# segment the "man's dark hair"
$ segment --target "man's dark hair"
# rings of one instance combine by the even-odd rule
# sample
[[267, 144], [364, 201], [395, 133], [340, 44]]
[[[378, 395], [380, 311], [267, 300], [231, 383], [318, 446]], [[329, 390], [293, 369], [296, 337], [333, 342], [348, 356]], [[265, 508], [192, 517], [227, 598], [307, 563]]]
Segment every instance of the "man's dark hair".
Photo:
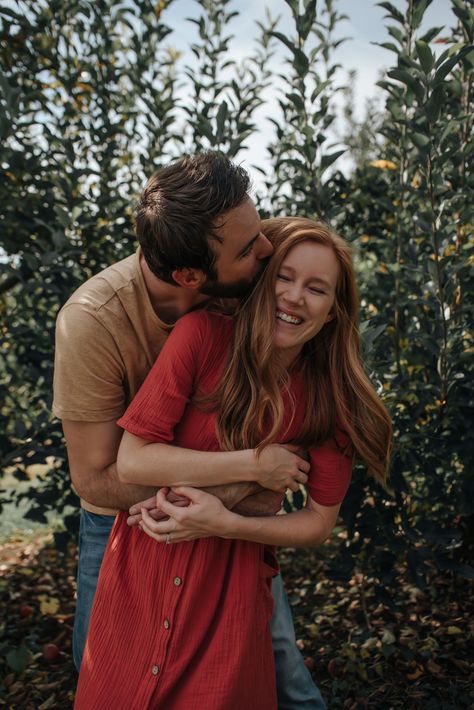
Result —
[[186, 156], [156, 172], [149, 180], [141, 196], [136, 217], [136, 234], [147, 264], [154, 275], [169, 283], [176, 284], [171, 274], [175, 270], [187, 267], [201, 269], [211, 280], [216, 277], [214, 266], [215, 256], [209, 241], [215, 239], [222, 242], [215, 230], [220, 226], [218, 217], [226, 212], [243, 204], [249, 197], [250, 180], [246, 171], [223, 155], [215, 152], [208, 152], [193, 156]]

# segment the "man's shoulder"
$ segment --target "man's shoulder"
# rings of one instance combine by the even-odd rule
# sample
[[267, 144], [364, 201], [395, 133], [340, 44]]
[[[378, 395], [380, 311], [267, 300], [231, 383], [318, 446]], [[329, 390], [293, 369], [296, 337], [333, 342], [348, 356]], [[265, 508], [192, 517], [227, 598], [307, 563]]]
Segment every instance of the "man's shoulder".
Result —
[[121, 291], [129, 288], [137, 280], [139, 267], [138, 254], [135, 253], [109, 266], [93, 276], [81, 285], [70, 297], [62, 307], [61, 312], [68, 310], [77, 310], [84, 311], [94, 314], [99, 314], [102, 308], [108, 305], [111, 301], [118, 300]]

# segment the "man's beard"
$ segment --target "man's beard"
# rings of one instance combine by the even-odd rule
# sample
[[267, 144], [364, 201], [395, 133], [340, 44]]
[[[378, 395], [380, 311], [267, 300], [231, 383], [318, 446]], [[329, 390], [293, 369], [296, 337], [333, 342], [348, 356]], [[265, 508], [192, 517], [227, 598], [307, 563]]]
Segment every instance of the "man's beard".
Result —
[[260, 274], [257, 274], [252, 280], [244, 279], [231, 284], [224, 284], [220, 283], [216, 280], [206, 282], [204, 286], [200, 290], [201, 293], [214, 297], [221, 298], [233, 298], [242, 299], [249, 295], [260, 278]]
[[201, 293], [214, 297], [221, 298], [232, 298], [243, 299], [249, 296], [260, 279], [268, 261], [267, 259], [261, 261], [261, 269], [250, 279], [242, 279], [234, 283], [224, 284], [220, 283], [217, 279], [217, 274], [213, 272], [212, 277], [208, 276], [204, 286], [199, 289]]

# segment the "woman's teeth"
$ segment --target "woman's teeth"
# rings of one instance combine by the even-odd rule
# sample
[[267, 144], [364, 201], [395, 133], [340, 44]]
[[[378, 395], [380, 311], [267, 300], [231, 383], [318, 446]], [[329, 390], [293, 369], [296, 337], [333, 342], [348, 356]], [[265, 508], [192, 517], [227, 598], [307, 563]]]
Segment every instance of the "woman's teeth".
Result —
[[280, 311], [277, 311], [276, 316], [279, 319], [287, 323], [290, 323], [296, 325], [300, 324], [302, 321], [302, 319], [294, 317]]

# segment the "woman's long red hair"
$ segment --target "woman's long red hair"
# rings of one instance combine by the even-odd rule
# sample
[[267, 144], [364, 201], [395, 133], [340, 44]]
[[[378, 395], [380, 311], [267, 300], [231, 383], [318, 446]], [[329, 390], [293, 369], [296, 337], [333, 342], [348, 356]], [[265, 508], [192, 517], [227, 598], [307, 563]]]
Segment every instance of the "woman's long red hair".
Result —
[[[358, 299], [350, 246], [325, 225], [305, 218], [290, 217], [269, 219], [262, 221], [262, 231], [273, 243], [274, 253], [260, 281], [237, 315], [233, 343], [222, 383], [211, 399], [218, 411], [217, 426], [221, 446], [226, 450], [253, 448], [261, 449], [275, 440], [283, 421], [282, 389], [288, 385], [289, 375], [279, 362], [278, 351], [273, 347], [276, 315], [275, 284], [281, 264], [291, 249], [301, 242], [312, 241], [332, 248], [340, 265], [333, 309], [334, 316], [315, 337], [304, 345], [300, 358], [307, 396], [304, 422], [297, 443], [304, 447], [312, 447], [334, 436], [338, 428], [348, 436], [357, 457], [366, 463], [369, 472], [382, 483], [386, 481], [391, 445], [392, 431], [390, 418], [365, 371], [361, 359], [358, 326]], [[264, 437], [261, 433], [265, 430], [264, 422], [271, 422], [271, 428]]]

